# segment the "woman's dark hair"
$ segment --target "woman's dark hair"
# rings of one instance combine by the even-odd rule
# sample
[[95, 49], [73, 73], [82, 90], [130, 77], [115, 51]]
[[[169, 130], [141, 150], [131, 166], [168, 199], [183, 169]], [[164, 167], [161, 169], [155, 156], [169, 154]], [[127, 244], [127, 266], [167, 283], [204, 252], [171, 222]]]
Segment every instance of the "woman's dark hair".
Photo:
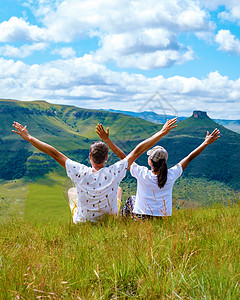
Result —
[[165, 184], [167, 180], [167, 175], [168, 171], [167, 164], [165, 159], [161, 159], [157, 162], [153, 162], [155, 161], [151, 160], [153, 166], [153, 170], [155, 174], [156, 172], [158, 179], [158, 187], [160, 188], [164, 187]]
[[96, 164], [100, 164], [104, 162], [106, 160], [108, 153], [108, 147], [104, 142], [100, 141], [96, 142], [93, 142], [90, 147], [90, 151], [92, 159]]

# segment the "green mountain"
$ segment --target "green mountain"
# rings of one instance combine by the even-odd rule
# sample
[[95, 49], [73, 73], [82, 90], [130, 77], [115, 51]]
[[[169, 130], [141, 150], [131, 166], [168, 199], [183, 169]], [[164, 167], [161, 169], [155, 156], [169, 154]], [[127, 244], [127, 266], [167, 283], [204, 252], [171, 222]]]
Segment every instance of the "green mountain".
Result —
[[130, 145], [148, 137], [152, 133], [157, 131], [160, 126], [149, 122], [115, 113], [83, 109], [71, 106], [66, 106], [50, 104], [44, 101], [25, 102], [8, 100], [0, 100], [0, 117], [1, 121], [0, 134], [0, 149], [1, 153], [0, 172], [0, 178], [5, 179], [11, 179], [20, 178], [26, 175], [32, 177], [41, 176], [47, 173], [57, 165], [53, 160], [46, 155], [39, 152], [27, 142], [23, 140], [11, 131], [13, 121], [17, 121], [27, 126], [30, 133], [34, 136], [52, 145], [70, 157], [84, 163], [88, 163], [88, 156], [90, 143], [95, 140], [100, 140], [95, 131], [95, 127], [98, 123], [102, 123], [106, 126], [111, 127], [110, 131], [113, 138], [119, 141], [119, 145], [126, 145], [130, 139]]
[[[205, 149], [203, 153], [192, 162], [186, 170], [185, 173], [190, 176], [199, 177], [204, 177], [208, 179], [222, 181], [226, 183], [230, 183], [234, 188], [239, 189], [240, 167], [239, 163], [240, 143], [240, 135], [234, 132], [229, 130], [210, 119], [205, 112], [194, 111], [191, 117], [183, 121], [179, 122], [178, 126], [168, 139], [168, 142], [164, 140], [164, 145], [170, 150], [172, 154], [174, 153], [180, 158], [179, 156], [184, 157], [202, 142], [208, 130], [210, 132], [217, 128], [221, 131], [221, 136], [219, 140]], [[172, 142], [169, 142], [172, 136]]]
[[[33, 148], [30, 144], [11, 132], [13, 121], [17, 121], [27, 126], [32, 135], [54, 146], [71, 158], [88, 165], [88, 151], [91, 141], [99, 139], [95, 131], [95, 126], [100, 122], [106, 127], [110, 127], [110, 135], [114, 142], [127, 153], [133, 149], [137, 143], [151, 135], [161, 128], [161, 125], [118, 113], [84, 109], [71, 106], [50, 104], [44, 101], [25, 102], [9, 100], [0, 100], [0, 118], [1, 122], [0, 133], [0, 149], [1, 153], [0, 170], [0, 178], [4, 180], [20, 178], [27, 175], [31, 178], [42, 176], [57, 167], [55, 161]], [[212, 180], [217, 180], [228, 184], [239, 190], [240, 166], [239, 154], [240, 150], [240, 135], [225, 128], [212, 120], [203, 112], [195, 111], [191, 117], [178, 123], [178, 127], [159, 143], [169, 151], [168, 165], [171, 166], [177, 163], [194, 149], [203, 141], [207, 130], [211, 131], [218, 126], [221, 132], [221, 138], [214, 144], [210, 146], [197, 158], [192, 162], [185, 172], [186, 176], [201, 177]], [[138, 159], [138, 163], [146, 165], [147, 161], [145, 154]], [[109, 164], [117, 159], [114, 155], [110, 155]]]

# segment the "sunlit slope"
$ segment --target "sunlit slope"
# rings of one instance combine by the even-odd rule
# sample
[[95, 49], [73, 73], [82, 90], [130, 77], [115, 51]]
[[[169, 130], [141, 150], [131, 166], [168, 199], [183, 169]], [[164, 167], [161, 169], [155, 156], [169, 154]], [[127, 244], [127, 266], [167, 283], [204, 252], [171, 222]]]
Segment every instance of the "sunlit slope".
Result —
[[15, 120], [27, 125], [29, 129], [34, 136], [42, 137], [53, 139], [54, 137], [67, 138], [74, 137], [71, 135], [74, 135], [81, 139], [82, 138], [87, 138], [94, 139], [98, 138], [95, 132], [95, 126], [99, 123], [103, 123], [106, 127], [111, 125], [111, 133], [112, 137], [122, 136], [129, 132], [136, 135], [132, 138], [135, 139], [144, 138], [158, 129], [161, 128], [161, 125], [157, 125], [146, 121], [120, 114], [95, 110], [90, 110], [69, 106], [56, 105], [41, 101], [26, 102], [6, 100], [0, 100], [0, 114], [1, 118], [0, 139], [16, 139], [16, 136], [10, 134], [12, 122]]
[[23, 140], [12, 132], [12, 122], [17, 121], [28, 126], [30, 134], [52, 145], [72, 158], [87, 163], [88, 151], [91, 142], [100, 139], [95, 132], [95, 128], [98, 123], [103, 123], [105, 127], [111, 126], [111, 137], [123, 141], [123, 146], [129, 141], [138, 141], [147, 137], [158, 130], [162, 126], [119, 114], [94, 110], [89, 110], [68, 106], [50, 104], [44, 101], [25, 102], [8, 100], [0, 100], [0, 116], [1, 120], [0, 135], [1, 166], [0, 171], [0, 178], [5, 179], [9, 179], [20, 178], [25, 175], [35, 176], [44, 174], [56, 166], [53, 160], [45, 155], [40, 154], [27, 142]]

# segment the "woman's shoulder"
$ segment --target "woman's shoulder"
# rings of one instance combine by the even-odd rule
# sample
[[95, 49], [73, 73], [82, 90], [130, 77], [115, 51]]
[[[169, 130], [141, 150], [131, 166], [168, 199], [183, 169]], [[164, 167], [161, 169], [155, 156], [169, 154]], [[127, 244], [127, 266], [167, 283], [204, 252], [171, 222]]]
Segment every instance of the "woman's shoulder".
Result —
[[179, 164], [179, 163], [175, 165], [169, 169], [168, 170], [168, 178], [171, 179], [173, 178], [174, 179], [178, 178], [182, 173], [183, 172], [181, 164]]
[[146, 166], [141, 166], [135, 163], [133, 163], [130, 168], [130, 171], [133, 176], [142, 176], [142, 177], [147, 175], [151, 173], [151, 169], [150, 171]]

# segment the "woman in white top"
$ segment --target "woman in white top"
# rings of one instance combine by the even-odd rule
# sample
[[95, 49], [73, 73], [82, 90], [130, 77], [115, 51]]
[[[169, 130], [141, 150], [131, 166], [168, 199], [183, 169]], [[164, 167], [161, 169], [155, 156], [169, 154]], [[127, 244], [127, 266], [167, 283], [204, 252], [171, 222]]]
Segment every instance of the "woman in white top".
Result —
[[[181, 175], [190, 162], [196, 157], [209, 145], [216, 141], [220, 137], [220, 133], [218, 129], [215, 129], [210, 135], [208, 131], [203, 143], [172, 168], [168, 169], [167, 166], [168, 153], [162, 146], [156, 146], [147, 152], [148, 158], [148, 164], [151, 168], [150, 170], [144, 166], [140, 166], [134, 162], [130, 167], [131, 175], [137, 179], [137, 189], [136, 198], [134, 200], [133, 213], [140, 217], [149, 216], [172, 216], [172, 189], [175, 182]], [[113, 148], [113, 143], [109, 138], [109, 127], [106, 132], [100, 123], [97, 127], [97, 132], [102, 139], [106, 142], [116, 155], [123, 159], [126, 155], [115, 144]], [[131, 206], [131, 202], [127, 204]]]

